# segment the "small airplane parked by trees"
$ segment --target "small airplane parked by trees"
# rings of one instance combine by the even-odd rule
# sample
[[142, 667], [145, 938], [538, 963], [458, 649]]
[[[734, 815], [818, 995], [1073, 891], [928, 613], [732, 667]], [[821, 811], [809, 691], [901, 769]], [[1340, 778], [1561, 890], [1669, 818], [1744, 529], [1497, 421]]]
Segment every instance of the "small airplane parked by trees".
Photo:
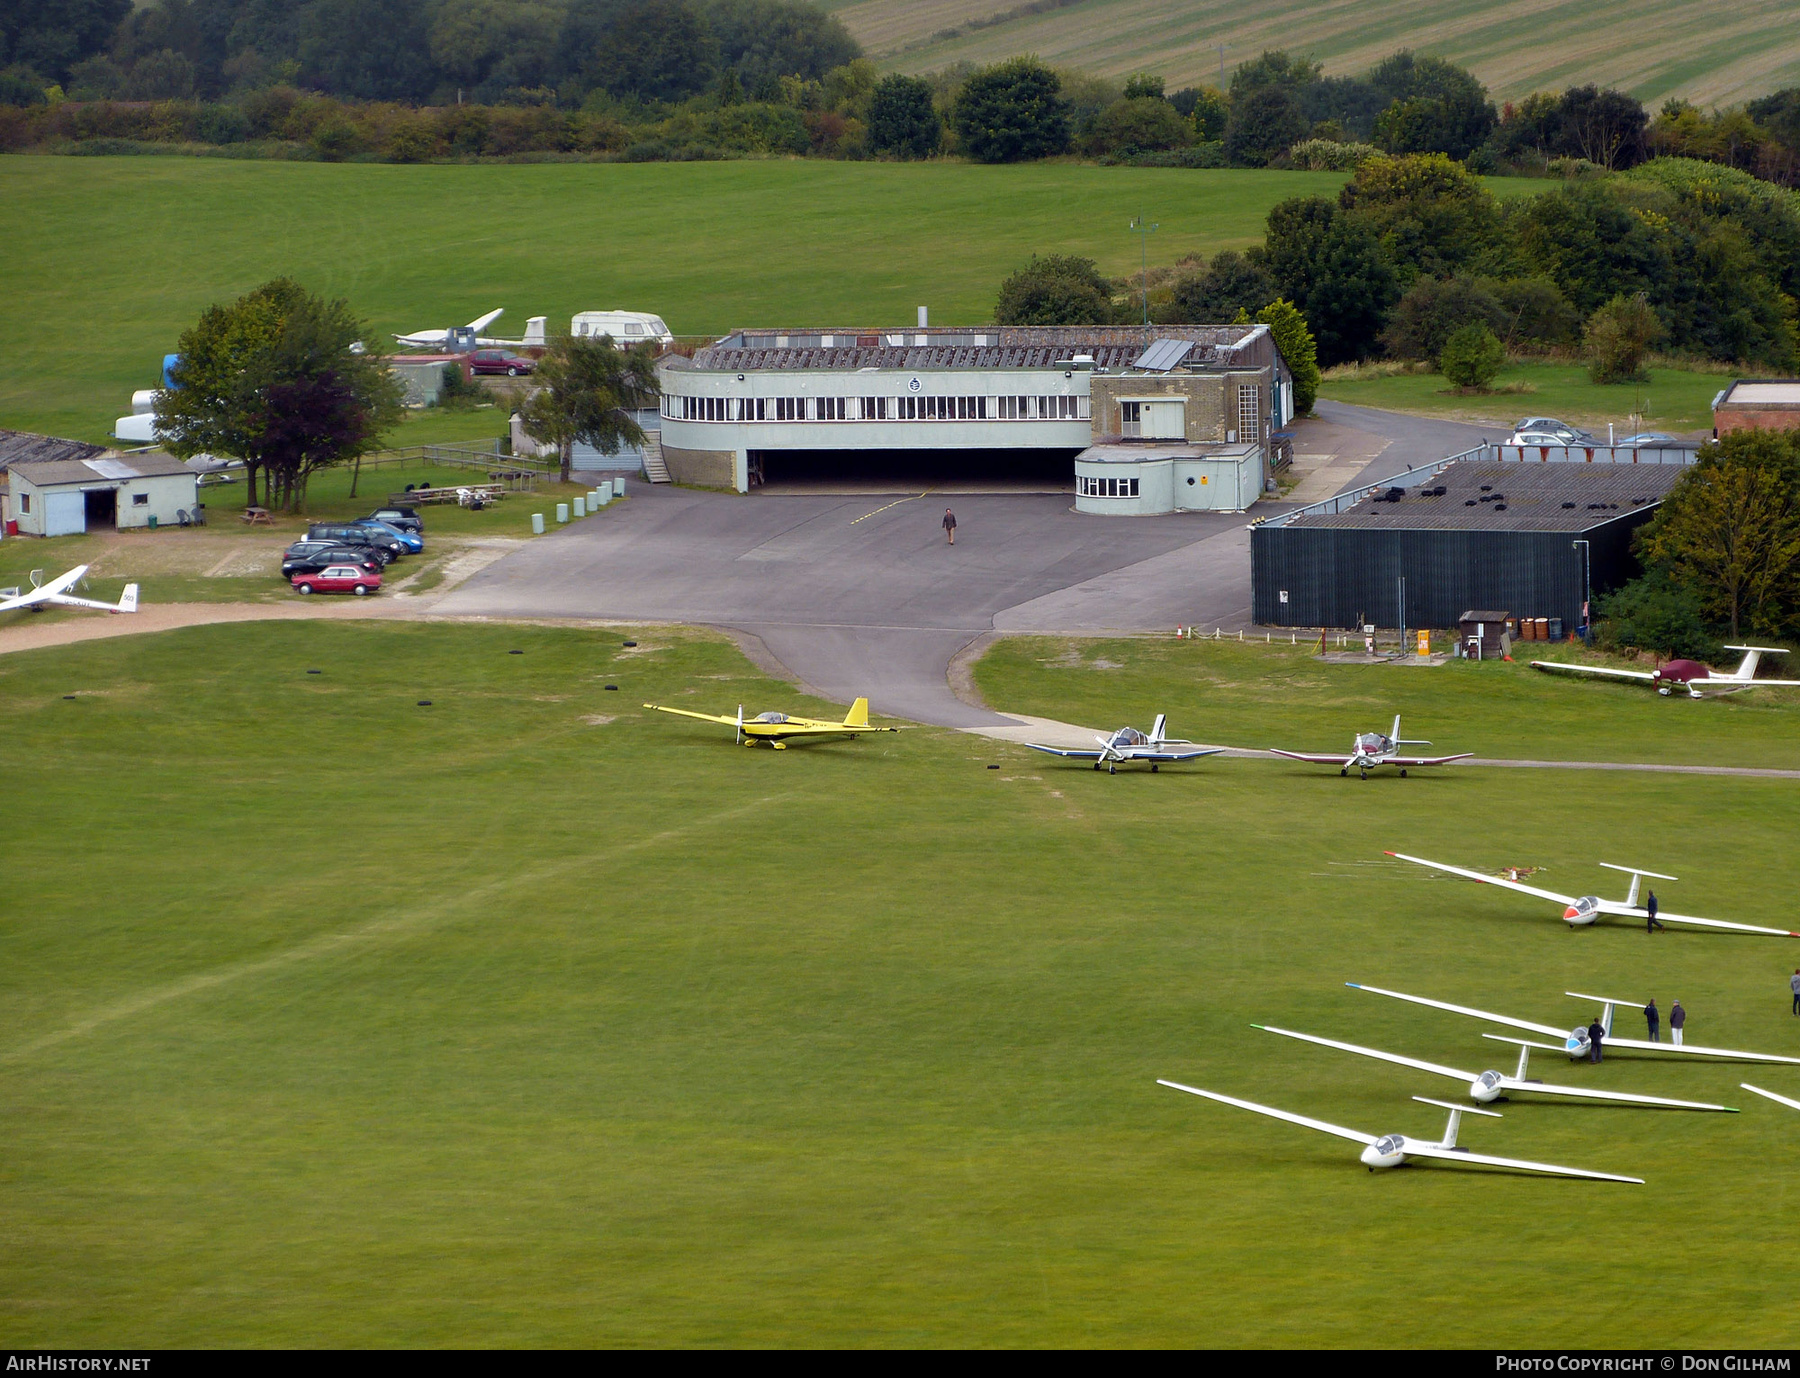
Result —
[[870, 726], [867, 697], [858, 697], [842, 721], [818, 720], [775, 712], [764, 712], [747, 719], [740, 704], [736, 717], [709, 714], [648, 703], [643, 706], [652, 710], [734, 727], [737, 742], [749, 747], [764, 741], [777, 750], [785, 750], [791, 740], [820, 740], [858, 736], [869, 733], [899, 731], [896, 727]]
[[1508, 1075], [1492, 1069], [1476, 1073], [1353, 1044], [1272, 1026], [1252, 1025], [1260, 1030], [1465, 1082], [1469, 1096], [1482, 1105], [1520, 1093], [1527, 1093], [1597, 1100], [1643, 1107], [1738, 1113], [1733, 1107], [1630, 1093], [1585, 1088], [1530, 1079], [1527, 1075], [1530, 1049], [1544, 1045], [1498, 1035], [1484, 1033], [1483, 1037], [1518, 1045], [1520, 1050], [1516, 1074]]
[[1642, 1184], [1644, 1179], [1531, 1161], [1476, 1154], [1456, 1145], [1463, 1113], [1499, 1118], [1499, 1113], [1416, 1096], [1412, 1100], [1449, 1110], [1449, 1117], [1442, 1141], [1418, 1140], [1402, 1134], [1374, 1135], [1256, 1103], [1162, 1079], [1157, 1084], [1365, 1145], [1359, 1159], [1371, 1170], [1398, 1167], [1415, 1158], [1568, 1177]]
[[1309, 763], [1340, 765], [1340, 776], [1346, 776], [1350, 768], [1357, 768], [1362, 779], [1366, 779], [1368, 770], [1385, 765], [1398, 767], [1400, 776], [1405, 779], [1409, 768], [1439, 766], [1470, 757], [1474, 753], [1461, 753], [1439, 757], [1403, 756], [1398, 748], [1408, 745], [1431, 745], [1429, 741], [1400, 738], [1401, 717], [1396, 714], [1390, 734], [1370, 733], [1357, 734], [1349, 755], [1334, 753], [1301, 753], [1271, 748], [1271, 754]]
[[1721, 696], [1756, 687], [1800, 687], [1800, 680], [1756, 679], [1756, 673], [1761, 655], [1786, 655], [1786, 649], [1733, 645], [1724, 649], [1745, 653], [1736, 671], [1721, 671], [1690, 659], [1672, 659], [1651, 672], [1550, 661], [1532, 661], [1530, 666], [1548, 672], [1581, 675], [1647, 684], [1665, 697], [1680, 691], [1695, 699]]
[[114, 613], [133, 613], [137, 611], [139, 586], [135, 583], [126, 584], [119, 603], [113, 604], [77, 597], [68, 592], [84, 579], [89, 566], [81, 565], [46, 584], [37, 585], [41, 571], [33, 571], [34, 588], [27, 592], [9, 591], [9, 596], [0, 596], [0, 612], [53, 605], [83, 608]]
[[[1528, 1046], [1564, 1052], [1573, 1060], [1582, 1060], [1590, 1055], [1589, 1025], [1578, 1025], [1567, 1032], [1555, 1026], [1352, 982], [1345, 982], [1351, 988], [1475, 1018], [1492, 1023], [1562, 1039], [1560, 1046], [1533, 1043]], [[1729, 1060], [1800, 1065], [1800, 1058], [1700, 1046], [1690, 1043], [1675, 1044], [1612, 1037], [1614, 1007], [1634, 1003], [1615, 999], [1565, 992], [1571, 998], [1597, 1001], [1603, 1005], [1598, 1019], [1604, 1034], [1603, 1043], [1605, 1049], [1644, 1051], [1670, 1056], [1687, 1056]]]
[[1091, 761], [1096, 772], [1104, 766], [1110, 774], [1116, 774], [1119, 763], [1148, 762], [1152, 773], [1156, 772], [1161, 764], [1180, 762], [1220, 753], [1225, 747], [1198, 747], [1184, 739], [1170, 739], [1165, 736], [1166, 714], [1157, 714], [1149, 734], [1127, 725], [1106, 736], [1096, 737], [1098, 749], [1066, 749], [1032, 743], [1025, 743], [1031, 749], [1061, 757]]
[[[1638, 906], [1640, 882], [1643, 877], [1674, 881], [1675, 877], [1636, 868], [1599, 863], [1604, 867], [1629, 874], [1632, 878], [1627, 897], [1623, 902], [1609, 901], [1593, 895], [1574, 897], [1426, 859], [1387, 851], [1388, 856], [1479, 882], [1523, 893], [1564, 906], [1563, 920], [1572, 927], [1592, 925], [1603, 916], [1621, 917], [1640, 923], [1648, 921], [1648, 911]], [[1681, 915], [1657, 909], [1657, 922], [1776, 936], [1800, 937], [1800, 933], [1774, 928]]]

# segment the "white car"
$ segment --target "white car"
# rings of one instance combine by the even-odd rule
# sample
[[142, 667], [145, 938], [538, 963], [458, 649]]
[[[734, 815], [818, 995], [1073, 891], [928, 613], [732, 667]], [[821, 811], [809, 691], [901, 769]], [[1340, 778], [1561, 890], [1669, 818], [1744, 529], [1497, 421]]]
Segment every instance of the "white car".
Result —
[[1505, 443], [1509, 445], [1526, 446], [1545, 446], [1558, 448], [1581, 443], [1561, 433], [1538, 431], [1528, 431], [1522, 430], [1510, 436]]

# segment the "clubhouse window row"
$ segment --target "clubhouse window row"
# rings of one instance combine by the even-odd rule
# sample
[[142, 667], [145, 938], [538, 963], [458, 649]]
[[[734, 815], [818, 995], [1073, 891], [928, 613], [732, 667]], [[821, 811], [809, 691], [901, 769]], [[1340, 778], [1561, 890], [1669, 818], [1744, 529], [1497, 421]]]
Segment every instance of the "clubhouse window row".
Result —
[[1091, 416], [1088, 396], [1051, 395], [1035, 396], [906, 396], [733, 398], [663, 395], [662, 416], [668, 419], [694, 421], [855, 421], [924, 420], [1087, 420]]

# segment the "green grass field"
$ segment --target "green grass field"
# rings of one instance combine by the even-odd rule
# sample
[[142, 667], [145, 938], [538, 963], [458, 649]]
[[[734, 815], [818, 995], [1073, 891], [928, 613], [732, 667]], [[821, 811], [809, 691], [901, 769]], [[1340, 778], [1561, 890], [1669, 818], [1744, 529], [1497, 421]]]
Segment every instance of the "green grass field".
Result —
[[[1565, 988], [1685, 1001], [1692, 1038], [1800, 1052], [1784, 984], [1796, 953], [1780, 941], [1565, 928], [1532, 902], [1404, 870], [1380, 854], [1399, 843], [1475, 865], [1542, 864], [1552, 885], [1600, 885], [1599, 858], [1661, 865], [1684, 876], [1664, 897], [1721, 916], [1784, 924], [1800, 798], [1791, 781], [1466, 769], [1399, 782], [1244, 759], [1117, 778], [940, 730], [779, 753], [742, 750], [702, 724], [647, 717], [640, 702], [815, 708], [701, 633], [465, 625], [292, 623], [207, 628], [0, 657], [10, 790], [0, 960], [0, 1345], [1240, 1345], [1789, 1346], [1800, 1266], [1777, 1242], [1797, 1159], [1790, 1113], [1759, 1101], [1730, 1117], [1514, 1104], [1463, 1131], [1476, 1148], [1644, 1175], [1642, 1189], [1428, 1169], [1368, 1175], [1348, 1145], [1156, 1088], [1163, 1075], [1381, 1131], [1436, 1134], [1442, 1115], [1406, 1099], [1455, 1087], [1252, 1031], [1263, 1020], [1479, 1068], [1505, 1059], [1471, 1024], [1343, 989], [1357, 979], [1572, 1023], [1586, 1013]], [[1163, 711], [1192, 736], [1333, 742], [1398, 706], [1442, 745], [1793, 760], [1792, 704], [1676, 702], [1548, 681], [1518, 666], [1324, 669], [1294, 650], [1136, 641], [1081, 646], [1005, 642], [978, 673], [994, 703], [1104, 723]], [[1614, 1057], [1599, 1069], [1540, 1064], [1539, 1074], [1740, 1104], [1739, 1070]], [[1795, 1068], [1749, 1077], [1793, 1094]]]
[[1490, 396], [1467, 396], [1457, 393], [1439, 373], [1424, 373], [1326, 378], [1318, 394], [1325, 399], [1358, 405], [1510, 427], [1522, 416], [1550, 416], [1583, 426], [1604, 439], [1609, 422], [1621, 438], [1637, 429], [1711, 433], [1713, 397], [1732, 380], [1726, 374], [1677, 368], [1652, 368], [1647, 384], [1592, 384], [1584, 366], [1577, 364], [1523, 362], [1510, 364], [1495, 378]]
[[[1140, 211], [1161, 226], [1149, 247], [1155, 263], [1260, 241], [1268, 208], [1289, 195], [1336, 192], [1343, 174], [1107, 168], [1061, 163], [992, 168], [955, 163], [891, 164], [789, 160], [688, 164], [404, 166], [246, 162], [178, 157], [76, 158], [0, 157], [0, 203], [32, 208], [12, 223], [0, 269], [0, 322], [14, 354], [0, 382], [0, 426], [104, 441], [135, 390], [157, 384], [162, 357], [205, 307], [286, 273], [316, 291], [345, 297], [383, 333], [462, 323], [499, 305], [508, 311], [495, 330], [522, 333], [528, 316], [542, 314], [558, 329], [579, 309], [622, 308], [659, 311], [677, 333], [721, 332], [740, 325], [909, 323], [923, 304], [939, 325], [989, 322], [1000, 280], [1035, 253], [1089, 254], [1109, 273], [1125, 274], [1139, 262], [1139, 246], [1127, 223]], [[505, 425], [488, 411], [403, 426], [392, 443], [490, 437]], [[1548, 183], [1491, 178], [1497, 195], [1531, 195]]]
[[[1706, 0], [1651, 0], [1631, 10], [1629, 41], [1622, 41], [1619, 9], [1600, 0], [1574, 0], [1550, 8], [1524, 0], [1377, 0], [1352, 7], [1309, 0], [1277, 0], [1249, 11], [1221, 0], [1084, 0], [1030, 14], [1026, 6], [995, 0], [977, 10], [951, 0], [838, 0], [830, 5], [883, 66], [923, 72], [964, 60], [983, 63], [1029, 51], [1053, 62], [1121, 77], [1142, 71], [1163, 75], [1171, 88], [1192, 83], [1218, 84], [1222, 43], [1226, 72], [1270, 47], [1319, 58], [1330, 75], [1359, 73], [1404, 47], [1470, 66], [1499, 101], [1590, 82], [1623, 88], [1653, 106], [1672, 94], [1703, 105], [1736, 103], [1800, 81], [1800, 51], [1791, 40], [1791, 9], [1780, 0], [1751, 0], [1724, 13]], [[1006, 22], [969, 30], [970, 19], [1004, 17]]]

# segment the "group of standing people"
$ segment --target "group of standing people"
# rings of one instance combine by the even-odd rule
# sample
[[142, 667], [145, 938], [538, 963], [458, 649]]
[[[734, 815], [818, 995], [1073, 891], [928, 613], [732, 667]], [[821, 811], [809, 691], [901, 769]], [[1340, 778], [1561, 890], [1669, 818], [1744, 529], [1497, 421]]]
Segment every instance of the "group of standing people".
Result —
[[[1607, 1032], [1597, 1015], [1588, 1028], [1590, 1062], [1599, 1064], [1603, 1059], [1603, 1047]], [[1672, 1045], [1682, 1046], [1687, 1013], [1678, 998], [1671, 1006], [1668, 1019]], [[1660, 1042], [1661, 1013], [1652, 997], [1644, 1008], [1649, 1042]], [[1800, 1015], [1800, 970], [1797, 970], [1794, 980], [1795, 1012]]]

